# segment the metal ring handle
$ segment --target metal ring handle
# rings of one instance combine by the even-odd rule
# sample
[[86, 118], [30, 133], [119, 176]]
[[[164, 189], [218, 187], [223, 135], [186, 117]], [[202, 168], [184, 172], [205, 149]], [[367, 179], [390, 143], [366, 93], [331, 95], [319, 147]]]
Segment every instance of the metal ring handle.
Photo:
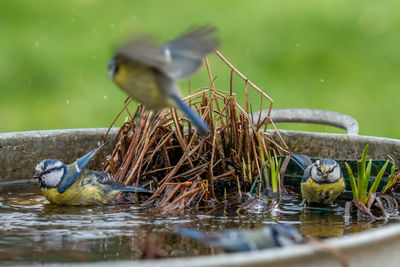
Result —
[[[276, 109], [272, 109], [271, 114], [271, 118], [273, 122], [291, 122], [310, 123], [317, 124], [328, 125], [340, 128], [346, 130], [348, 135], [358, 135], [359, 129], [359, 125], [356, 119], [348, 115], [342, 113], [331, 111], [314, 109], [298, 108], [278, 108]], [[263, 110], [252, 114], [253, 122], [256, 123], [258, 122], [259, 114], [261, 112], [260, 122], [266, 118], [268, 114], [268, 110]]]

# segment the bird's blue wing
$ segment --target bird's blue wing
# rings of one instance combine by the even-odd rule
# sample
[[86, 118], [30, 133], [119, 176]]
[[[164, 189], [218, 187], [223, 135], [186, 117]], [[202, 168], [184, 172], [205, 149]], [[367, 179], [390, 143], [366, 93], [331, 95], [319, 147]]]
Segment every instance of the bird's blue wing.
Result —
[[106, 144], [102, 144], [102, 145], [95, 149], [94, 149], [75, 161], [75, 162], [69, 165], [68, 166], [68, 171], [67, 175], [65, 175], [58, 186], [58, 192], [61, 193], [65, 192], [79, 177], [91, 159], [102, 149], [103, 149]]
[[200, 117], [198, 113], [197, 113], [186, 104], [178, 95], [172, 94], [171, 97], [177, 106], [197, 129], [200, 135], [205, 136], [210, 132], [209, 127], [205, 121]]
[[147, 66], [150, 66], [158, 70], [163, 70], [168, 68], [169, 63], [164, 53], [158, 46], [154, 37], [150, 35], [144, 35], [142, 34], [129, 42], [118, 50], [117, 55], [130, 60], [134, 61], [139, 62]]
[[304, 183], [302, 182], [307, 182], [307, 181], [311, 176], [311, 166], [312, 165], [308, 166], [304, 172], [303, 176], [302, 177], [302, 181], [300, 182]]
[[185, 79], [190, 77], [198, 70], [202, 63], [205, 56], [217, 48], [220, 42], [217, 39], [215, 35], [216, 31], [216, 27], [204, 26], [191, 31], [190, 31], [160, 47], [160, 51], [165, 55], [166, 59], [169, 59], [169, 63], [166, 69], [163, 70], [165, 74], [174, 79]]
[[147, 193], [151, 194], [155, 192], [156, 191], [154, 191], [139, 187], [127, 186], [111, 186], [111, 189], [114, 190], [127, 192], [142, 193]]

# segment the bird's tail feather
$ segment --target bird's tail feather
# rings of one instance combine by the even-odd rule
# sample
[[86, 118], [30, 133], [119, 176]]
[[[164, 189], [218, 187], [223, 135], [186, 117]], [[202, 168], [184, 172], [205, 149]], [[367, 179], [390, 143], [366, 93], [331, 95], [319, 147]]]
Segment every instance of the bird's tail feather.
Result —
[[92, 158], [108, 144], [107, 142], [100, 145], [100, 146], [92, 150], [83, 156], [79, 158], [76, 160], [76, 164], [78, 167], [80, 171], [78, 172], [81, 172], [86, 166]]
[[209, 131], [209, 127], [205, 121], [200, 117], [198, 113], [197, 113], [186, 104], [180, 97], [176, 95], [171, 96], [175, 103], [178, 107], [186, 116], [197, 129], [200, 135], [204, 136], [208, 135]]
[[154, 191], [139, 187], [127, 186], [123, 187], [112, 187], [113, 190], [122, 191], [130, 192], [141, 193], [152, 193], [156, 192]]
[[293, 161], [304, 170], [309, 166], [313, 164], [313, 163], [310, 157], [306, 155], [302, 154], [293, 154], [290, 156]]

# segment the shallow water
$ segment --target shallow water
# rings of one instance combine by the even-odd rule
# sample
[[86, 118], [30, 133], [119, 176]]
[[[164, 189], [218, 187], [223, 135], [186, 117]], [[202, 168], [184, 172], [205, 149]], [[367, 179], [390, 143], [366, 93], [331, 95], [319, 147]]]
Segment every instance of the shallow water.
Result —
[[167, 213], [156, 209], [148, 209], [128, 204], [119, 204], [102, 206], [80, 207], [71, 207], [51, 205], [41, 194], [37, 185], [24, 188], [0, 190], [0, 262], [5, 263], [84, 262], [92, 261], [138, 259], [142, 256], [146, 241], [152, 234], [157, 243], [161, 254], [168, 257], [215, 254], [215, 251], [192, 241], [174, 234], [174, 229], [177, 225], [210, 231], [215, 231], [230, 228], [250, 229], [277, 223], [287, 223], [296, 226], [304, 236], [322, 237], [339, 236], [379, 226], [388, 222], [383, 220], [377, 220], [360, 224], [354, 224], [347, 222], [343, 215], [343, 209], [339, 207], [334, 211], [302, 210], [299, 204], [284, 204], [280, 206], [266, 207], [264, 202], [247, 203], [240, 206], [230, 207], [222, 204], [216, 207], [191, 211]]

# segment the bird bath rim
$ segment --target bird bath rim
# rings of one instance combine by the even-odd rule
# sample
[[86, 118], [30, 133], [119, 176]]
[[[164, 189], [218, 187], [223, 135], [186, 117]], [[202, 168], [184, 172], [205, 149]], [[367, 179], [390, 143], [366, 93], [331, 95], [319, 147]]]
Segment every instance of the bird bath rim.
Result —
[[[21, 180], [32, 177], [35, 165], [42, 160], [46, 158], [54, 158], [59, 159], [64, 162], [71, 162], [88, 151], [98, 146], [102, 140], [107, 130], [106, 128], [87, 128], [85, 129], [66, 129], [0, 133], [0, 177], [0, 182], [15, 182], [15, 179]], [[398, 164], [400, 161], [400, 140], [380, 137], [329, 133], [308, 132], [285, 130], [279, 130], [280, 135], [286, 143], [293, 153], [306, 154], [312, 157], [351, 158], [360, 158], [365, 144], [370, 144], [369, 153], [369, 157], [383, 159], [390, 155]], [[108, 144], [101, 153], [110, 153], [112, 143], [118, 132], [118, 128], [112, 128], [109, 133], [107, 138]], [[267, 131], [277, 144], [281, 144], [280, 138], [275, 131]]]

